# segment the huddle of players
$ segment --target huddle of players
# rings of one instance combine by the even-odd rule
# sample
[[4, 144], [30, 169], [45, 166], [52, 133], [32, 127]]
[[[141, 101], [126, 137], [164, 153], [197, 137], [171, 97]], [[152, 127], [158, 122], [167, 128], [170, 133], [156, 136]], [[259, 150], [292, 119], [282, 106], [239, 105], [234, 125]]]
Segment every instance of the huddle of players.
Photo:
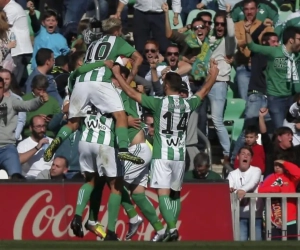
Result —
[[[85, 225], [86, 228], [105, 240], [118, 240], [115, 228], [121, 204], [129, 217], [129, 229], [126, 239], [130, 239], [136, 232], [143, 220], [137, 213], [130, 199], [129, 191], [132, 199], [155, 230], [156, 234], [151, 241], [176, 241], [179, 236], [176, 226], [181, 207], [180, 200], [180, 192], [182, 184], [185, 166], [185, 136], [190, 113], [198, 107], [213, 85], [218, 74], [217, 64], [213, 59], [210, 63], [210, 69], [204, 85], [192, 98], [184, 99], [179, 96], [182, 80], [180, 76], [173, 72], [167, 73], [163, 85], [166, 96], [162, 98], [148, 96], [137, 91], [129, 85], [133, 79], [143, 59], [140, 54], [120, 37], [122, 27], [119, 19], [110, 18], [102, 22], [103, 37], [91, 44], [88, 49], [82, 66], [72, 73], [69, 80], [69, 88], [71, 93], [68, 124], [62, 128], [45, 153], [44, 160], [49, 161], [63, 140], [79, 127], [83, 118], [82, 136], [79, 146], [81, 172], [85, 175], [86, 182], [79, 190], [75, 214], [71, 224], [71, 228], [76, 236], [83, 237], [82, 214], [88, 202], [90, 202], [89, 218]], [[139, 105], [153, 112], [155, 133], [152, 153], [146, 141], [143, 126], [128, 126], [133, 118], [140, 118], [140, 110]], [[108, 203], [108, 214], [107, 231], [105, 232], [97, 220], [101, 201], [102, 190], [107, 181], [111, 191]], [[166, 231], [157, 216], [154, 207], [144, 194], [147, 187], [150, 161], [151, 165], [150, 187], [157, 189], [160, 212], [167, 225]], [[133, 59], [132, 71], [123, 66], [113, 63], [120, 55]]]

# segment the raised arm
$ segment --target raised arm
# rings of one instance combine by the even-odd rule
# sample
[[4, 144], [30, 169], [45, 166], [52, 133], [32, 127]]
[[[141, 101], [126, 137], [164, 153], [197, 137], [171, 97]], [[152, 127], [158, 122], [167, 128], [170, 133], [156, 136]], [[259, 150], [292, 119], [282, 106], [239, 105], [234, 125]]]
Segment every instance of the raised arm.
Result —
[[47, 93], [45, 92], [43, 93], [41, 93], [40, 97], [38, 97], [28, 101], [19, 100], [17, 99], [13, 99], [12, 102], [13, 109], [18, 112], [25, 112], [34, 111], [44, 104], [43, 103], [48, 101], [49, 98]]
[[170, 38], [172, 35], [172, 31], [169, 19], [169, 8], [167, 3], [163, 3], [162, 6], [162, 8], [165, 13], [165, 30], [166, 34], [165, 32], [167, 38]]
[[27, 3], [27, 7], [29, 10], [29, 15], [31, 22], [32, 29], [35, 34], [39, 32], [41, 27], [41, 25], [37, 17], [35, 12], [35, 8], [33, 3], [32, 1], [28, 1]]

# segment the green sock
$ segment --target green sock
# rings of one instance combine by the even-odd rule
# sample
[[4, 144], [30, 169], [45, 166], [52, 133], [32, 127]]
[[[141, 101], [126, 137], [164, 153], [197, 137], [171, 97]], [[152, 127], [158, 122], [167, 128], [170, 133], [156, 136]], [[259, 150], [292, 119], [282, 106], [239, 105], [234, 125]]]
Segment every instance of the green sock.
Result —
[[138, 215], [138, 214], [135, 209], [132, 203], [128, 192], [126, 188], [124, 186], [122, 192], [121, 204], [125, 210], [129, 218], [129, 219], [134, 217]]
[[115, 131], [117, 139], [117, 143], [119, 147], [119, 149], [123, 151], [128, 150], [128, 141], [129, 143], [128, 136], [128, 128], [124, 127], [119, 127], [115, 129]]
[[99, 211], [101, 205], [102, 195], [103, 189], [106, 183], [102, 181], [96, 184], [91, 194], [90, 199], [89, 221], [93, 221], [97, 222], [98, 221], [98, 217]]
[[108, 204], [108, 220], [107, 229], [110, 231], [115, 232], [115, 227], [118, 217], [121, 201], [121, 195], [111, 193], [109, 197]]
[[82, 214], [90, 198], [92, 192], [94, 188], [94, 187], [89, 184], [90, 183], [85, 183], [80, 189], [78, 193], [77, 203], [75, 213], [77, 215], [82, 216]]
[[62, 143], [65, 139], [66, 139], [73, 133], [72, 129], [65, 125], [65, 126], [62, 127], [57, 134], [56, 139], [58, 136], [61, 140]]
[[173, 215], [175, 220], [175, 224], [177, 223], [178, 219], [181, 209], [181, 203], [180, 198], [171, 199], [173, 198], [169, 199], [171, 200], [171, 204], [173, 211]]
[[137, 194], [132, 194], [132, 198], [136, 204], [140, 209], [143, 214], [153, 227], [154, 228], [156, 232], [161, 230], [164, 228], [161, 222], [156, 214], [155, 207], [154, 209], [153, 205], [146, 196], [145, 193], [141, 193]]
[[161, 195], [163, 196], [159, 196], [158, 201], [159, 199], [159, 208], [162, 215], [164, 219], [167, 224], [167, 227], [170, 229], [175, 229], [176, 227], [175, 221], [172, 208], [171, 205], [170, 197], [167, 195]]

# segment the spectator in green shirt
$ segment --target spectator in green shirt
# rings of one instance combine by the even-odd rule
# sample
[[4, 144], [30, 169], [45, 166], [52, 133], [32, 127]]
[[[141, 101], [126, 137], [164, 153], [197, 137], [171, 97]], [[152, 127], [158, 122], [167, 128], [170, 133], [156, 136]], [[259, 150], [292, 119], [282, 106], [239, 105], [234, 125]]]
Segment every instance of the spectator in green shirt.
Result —
[[[24, 133], [23, 133], [25, 137], [26, 138], [31, 135], [31, 133], [29, 127], [29, 123], [32, 117], [36, 116], [37, 115], [43, 116], [46, 122], [49, 123], [54, 115], [59, 114], [61, 113], [61, 109], [57, 100], [53, 97], [49, 96], [49, 101], [41, 106], [40, 108], [35, 111], [29, 112], [27, 112], [26, 121], [24, 129]], [[22, 97], [25, 101], [33, 99], [37, 96], [39, 96], [41, 92], [45, 92], [49, 84], [46, 76], [42, 75], [37, 75], [33, 78], [31, 88], [32, 86], [32, 92], [27, 94]], [[47, 128], [46, 135], [49, 137], [54, 138], [55, 134]]]
[[268, 61], [266, 71], [265, 69], [267, 88], [268, 107], [273, 124], [275, 129], [282, 126], [287, 112], [293, 101], [292, 94], [300, 92], [300, 84], [298, 70], [300, 62], [296, 55], [300, 50], [300, 29], [296, 27], [290, 27], [286, 28], [283, 34], [283, 45], [276, 47], [266, 46], [255, 44], [252, 40], [250, 33], [251, 23], [247, 22], [244, 27], [245, 29], [247, 45], [250, 50], [255, 53], [259, 53], [266, 56]]
[[194, 170], [191, 170], [185, 173], [184, 177], [184, 181], [199, 180], [220, 180], [222, 179], [220, 175], [217, 173], [211, 170], [209, 170], [210, 167], [209, 162], [209, 158], [208, 154], [200, 152], [200, 153], [197, 154], [194, 159]]

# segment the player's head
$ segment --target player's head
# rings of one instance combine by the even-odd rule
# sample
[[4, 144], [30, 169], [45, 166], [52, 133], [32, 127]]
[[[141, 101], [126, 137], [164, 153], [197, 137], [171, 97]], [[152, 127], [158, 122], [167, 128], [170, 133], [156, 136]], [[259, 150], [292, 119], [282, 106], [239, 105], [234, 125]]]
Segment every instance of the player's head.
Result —
[[120, 36], [122, 35], [122, 25], [121, 20], [120, 20], [116, 18], [109, 18], [107, 19], [102, 21], [102, 27], [103, 33], [107, 35]]
[[78, 67], [82, 66], [84, 62], [85, 52], [83, 51], [77, 51], [73, 53], [72, 53], [69, 58], [69, 71], [71, 72], [78, 68]]
[[42, 23], [45, 28], [46, 28], [47, 32], [51, 34], [54, 33], [57, 27], [58, 23], [58, 15], [55, 10], [47, 9], [44, 13], [42, 19]]
[[259, 132], [257, 127], [255, 126], [248, 126], [245, 130], [245, 143], [247, 146], [251, 146], [255, 145], [258, 138], [258, 136]]
[[[118, 63], [114, 63], [114, 65], [118, 65], [120, 68], [120, 73], [124, 80], [126, 80], [128, 77], [130, 73], [130, 71], [127, 67], [123, 66]], [[120, 88], [120, 85], [116, 78], [114, 78], [113, 76], [112, 81], [117, 88]]]
[[167, 73], [166, 74], [163, 83], [163, 84], [165, 95], [177, 94], [179, 95], [182, 88], [182, 79], [180, 75], [174, 72], [169, 72]]

